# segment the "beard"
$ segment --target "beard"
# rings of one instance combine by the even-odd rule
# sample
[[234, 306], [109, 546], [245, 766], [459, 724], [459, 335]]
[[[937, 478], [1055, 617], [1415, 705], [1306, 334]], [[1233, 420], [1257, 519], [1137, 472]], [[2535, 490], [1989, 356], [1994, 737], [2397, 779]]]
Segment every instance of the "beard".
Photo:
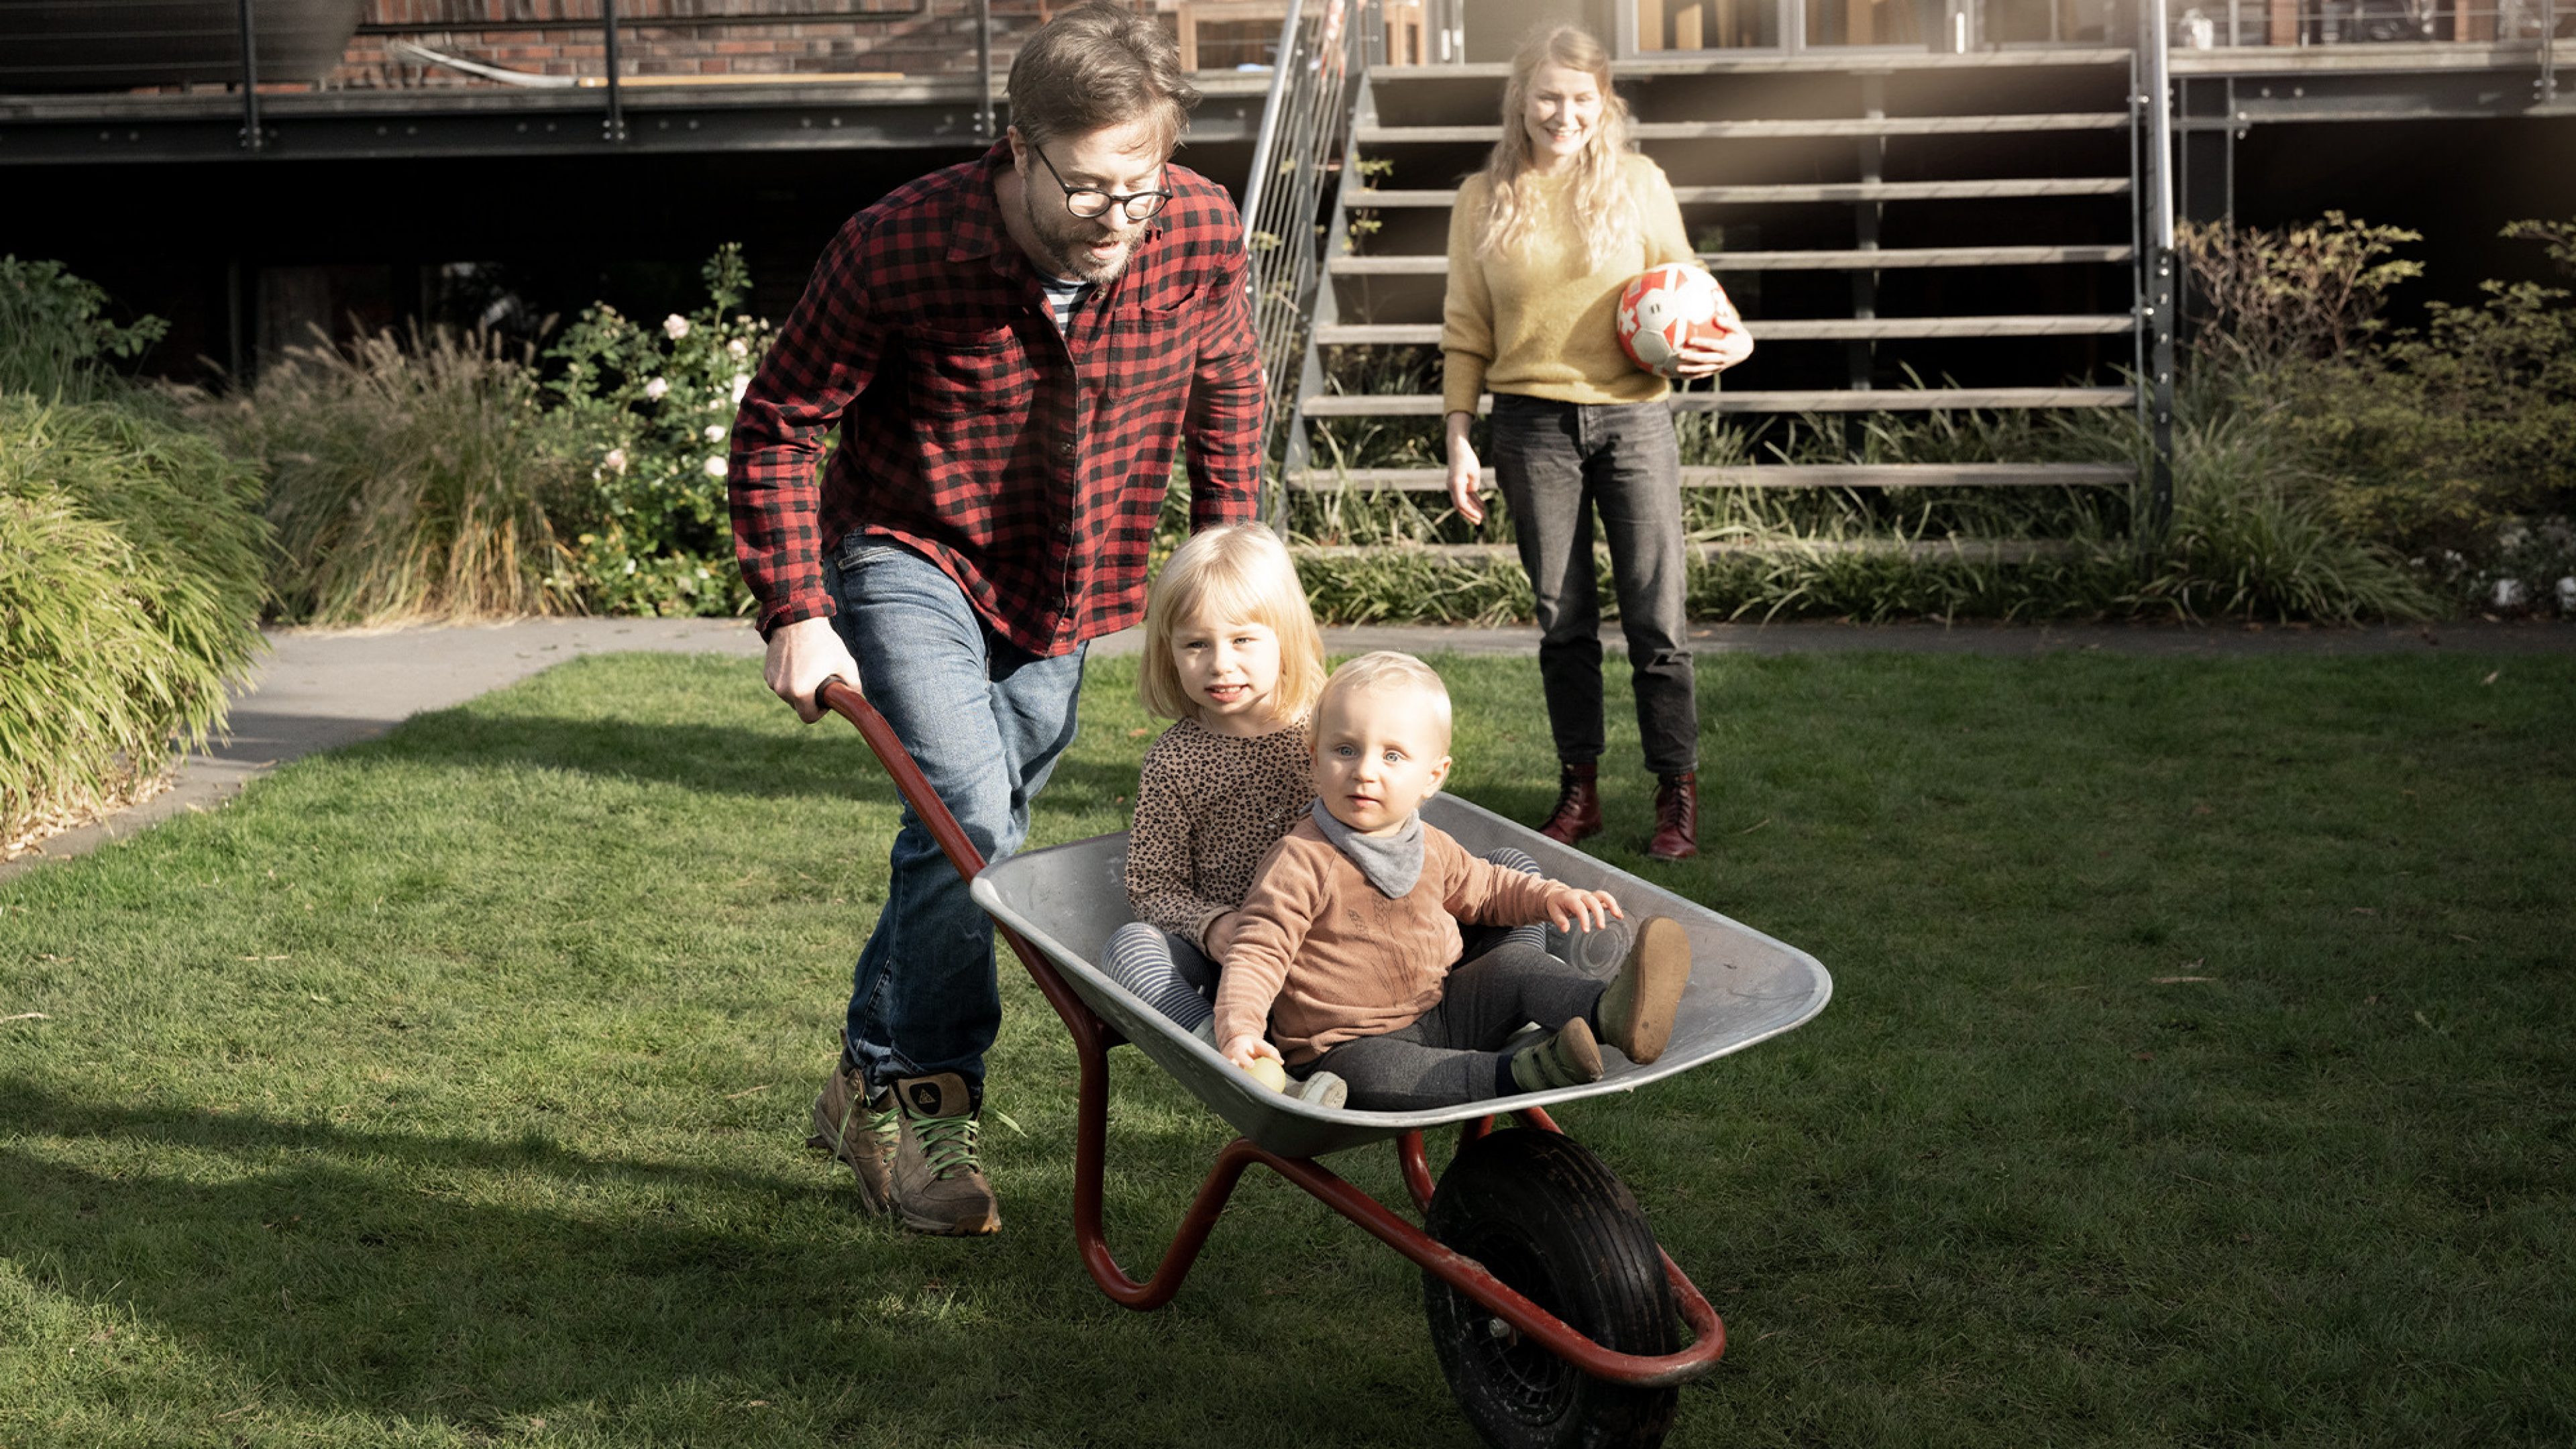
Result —
[[1024, 213], [1030, 229], [1046, 254], [1046, 268], [1055, 275], [1102, 286], [1116, 279], [1130, 261], [1143, 234], [1141, 229], [1128, 234], [1116, 253], [1103, 261], [1092, 253], [1091, 244], [1115, 234], [1101, 224], [1102, 218], [1085, 219], [1074, 217], [1051, 197], [1042, 210], [1036, 186], [1022, 187]]

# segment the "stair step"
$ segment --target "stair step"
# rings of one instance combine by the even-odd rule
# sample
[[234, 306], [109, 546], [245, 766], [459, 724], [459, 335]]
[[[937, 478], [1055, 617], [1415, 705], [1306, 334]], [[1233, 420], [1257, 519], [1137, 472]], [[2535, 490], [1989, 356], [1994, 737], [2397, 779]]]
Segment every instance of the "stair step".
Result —
[[[1673, 188], [1681, 204], [1856, 203], [1956, 199], [1981, 199], [2125, 195], [2132, 185], [2127, 178], [2084, 178], [2007, 178], [1911, 182], [1853, 182], [1786, 184], [1683, 186]], [[1349, 193], [1345, 203], [1352, 208], [1449, 208], [1455, 200], [1455, 190], [1358, 188]]]
[[[1886, 270], [1903, 268], [2016, 266], [2050, 264], [2114, 264], [2131, 262], [2136, 248], [2124, 243], [1787, 251], [1738, 251], [1700, 254], [1700, 260], [1713, 272], [1820, 270]], [[1448, 268], [1447, 255], [1416, 255], [1340, 256], [1330, 259], [1329, 270], [1334, 276], [1444, 276]]]
[[[1973, 488], [2055, 486], [2128, 487], [2136, 481], [2135, 467], [2122, 464], [2045, 463], [1772, 465], [1727, 467], [1685, 467], [1680, 470], [1682, 488], [1808, 489], [1813, 488]], [[1288, 476], [1288, 487], [1301, 492], [1384, 491], [1439, 493], [1447, 490], [1446, 471], [1438, 468], [1384, 468], [1339, 470], [1310, 469]], [[1485, 485], [1494, 486], [1494, 472], [1484, 469]]]
[[[1988, 81], [1999, 70], [2115, 68], [2124, 72], [2133, 58], [2129, 49], [2106, 47], [2004, 50], [1965, 55], [1920, 50], [1840, 55], [1828, 50], [1794, 55], [1734, 52], [1704, 52], [1681, 55], [1649, 55], [1619, 59], [1613, 63], [1614, 82], [1648, 82], [1660, 77], [1688, 78], [1721, 75], [1821, 73], [1840, 76], [1864, 69], [1882, 72], [1955, 70]], [[1490, 81], [1497, 97], [1512, 68], [1508, 61], [1372, 66], [1371, 82], [1383, 87], [1407, 82]]]
[[[2064, 112], [1961, 116], [1903, 116], [1630, 123], [1630, 137], [1639, 141], [1852, 138], [1899, 136], [1964, 135], [2124, 130], [2132, 123], [2127, 112]], [[1493, 144], [1502, 136], [1499, 122], [1474, 125], [1369, 125], [1355, 128], [1354, 142], [1361, 147], [1428, 144]]]
[[[1919, 560], [1950, 560], [1993, 564], [2020, 563], [2064, 555], [2075, 548], [2070, 540], [2006, 538], [1996, 539], [1960, 538], [1936, 540], [1783, 538], [1778, 540], [1697, 542], [1684, 545], [1700, 559], [1785, 554], [1834, 555], [1903, 555]], [[1299, 559], [1342, 560], [1404, 556], [1458, 563], [1518, 562], [1517, 546], [1509, 544], [1409, 544], [1341, 545], [1291, 544], [1291, 553]], [[1606, 547], [1596, 545], [1595, 558], [1606, 557]]]
[[[2120, 334], [2132, 330], [2135, 320], [2124, 314], [2094, 315], [2006, 315], [1963, 317], [1852, 319], [1758, 319], [1749, 323], [1758, 342], [1924, 338], [2022, 337]], [[1313, 339], [1319, 345], [1438, 345], [1442, 331], [1441, 324], [1344, 324], [1317, 328]]]
[[[2134, 389], [2115, 387], [1923, 388], [1919, 389], [1683, 392], [1672, 396], [1675, 411], [1731, 414], [1909, 412], [1960, 409], [2047, 409], [2128, 406], [2136, 402]], [[1308, 397], [1301, 406], [1306, 418], [1442, 416], [1441, 395], [1368, 394]], [[1490, 412], [1490, 397], [1479, 399], [1479, 413]]]

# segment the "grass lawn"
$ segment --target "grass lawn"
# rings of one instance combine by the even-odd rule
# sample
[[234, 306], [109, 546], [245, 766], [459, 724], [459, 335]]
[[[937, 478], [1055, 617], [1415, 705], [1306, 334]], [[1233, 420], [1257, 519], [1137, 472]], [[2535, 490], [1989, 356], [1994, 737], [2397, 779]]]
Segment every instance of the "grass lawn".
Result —
[[[1255, 1174], [1172, 1307], [1132, 1315], [1093, 1290], [1070, 1239], [1072, 1057], [1054, 1017], [1011, 964], [986, 1137], [1007, 1223], [996, 1241], [919, 1240], [854, 1216], [847, 1183], [797, 1146], [878, 888], [896, 804], [853, 731], [796, 725], [743, 661], [637, 656], [584, 661], [265, 780], [237, 804], [0, 887], [0, 1447], [135, 1444], [1466, 1445], [1425, 1339], [1414, 1270], [1289, 1187]], [[1709, 855], [1684, 867], [1642, 861], [1648, 794], [1615, 680], [1607, 856], [1819, 955], [1838, 979], [1834, 1005], [1803, 1030], [1638, 1094], [1560, 1113], [1617, 1170], [1731, 1324], [1725, 1364], [1685, 1394], [1675, 1445], [2554, 1444], [2576, 1441], [2576, 884], [2576, 659], [2371, 658], [2154, 661], [2075, 655], [2028, 659], [1809, 657], [1705, 660]], [[1151, 1261], [1224, 1128], [1126, 1052], [1112, 1118], [1111, 1234], [1132, 1264]], [[1448, 661], [1461, 712], [1455, 789], [1526, 818], [1553, 796], [1533, 663]], [[1082, 735], [1040, 803], [1041, 842], [1120, 828], [1146, 732], [1126, 662], [1094, 669]], [[1334, 1162], [1387, 1201], [1403, 1196], [1383, 1148]]]

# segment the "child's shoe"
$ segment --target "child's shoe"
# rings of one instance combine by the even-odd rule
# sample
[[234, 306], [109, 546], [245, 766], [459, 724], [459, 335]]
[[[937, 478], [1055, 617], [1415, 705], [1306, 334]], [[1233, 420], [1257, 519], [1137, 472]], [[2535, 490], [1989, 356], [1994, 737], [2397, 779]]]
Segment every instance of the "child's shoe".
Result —
[[1308, 1105], [1338, 1110], [1346, 1105], [1348, 1092], [1347, 1082], [1334, 1072], [1318, 1070], [1301, 1083], [1295, 1084], [1294, 1097]]
[[1618, 972], [1601, 997], [1595, 1010], [1603, 1038], [1637, 1064], [1648, 1064], [1659, 1058], [1668, 1046], [1679, 1002], [1691, 976], [1691, 952], [1687, 931], [1671, 918], [1651, 917], [1641, 923]]
[[1579, 1016], [1545, 1039], [1521, 1051], [1509, 1061], [1511, 1078], [1522, 1091], [1531, 1092], [1590, 1084], [1601, 1079], [1604, 1069], [1597, 1042], [1587, 1022]]

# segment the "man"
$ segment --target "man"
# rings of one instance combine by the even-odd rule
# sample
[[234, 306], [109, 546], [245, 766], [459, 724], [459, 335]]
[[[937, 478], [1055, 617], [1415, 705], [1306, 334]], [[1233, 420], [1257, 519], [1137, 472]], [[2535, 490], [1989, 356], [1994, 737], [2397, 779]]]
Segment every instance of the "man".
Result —
[[[1013, 126], [991, 153], [905, 186], [856, 215], [834, 240], [743, 399], [731, 446], [731, 508], [739, 560], [758, 603], [768, 685], [811, 723], [818, 687], [835, 674], [863, 686], [988, 861], [1023, 843], [1031, 801], [1074, 732], [1085, 642], [1142, 615], [1147, 551], [1176, 448], [1186, 445], [1194, 528], [1249, 518], [1260, 474], [1262, 387], [1237, 214], [1221, 188], [1168, 161], [1196, 95], [1159, 27], [1119, 5], [1097, 2], [1066, 12], [1029, 39], [1009, 75]], [[994, 1233], [1000, 1216], [977, 1150], [985, 1055], [1001, 1019], [990, 923], [910, 812], [891, 852], [888, 898], [856, 966], [841, 1059], [814, 1107], [811, 1142], [851, 1166], [865, 1206], [927, 1233]], [[840, 444], [818, 483], [813, 470], [821, 434], [837, 426]]]

